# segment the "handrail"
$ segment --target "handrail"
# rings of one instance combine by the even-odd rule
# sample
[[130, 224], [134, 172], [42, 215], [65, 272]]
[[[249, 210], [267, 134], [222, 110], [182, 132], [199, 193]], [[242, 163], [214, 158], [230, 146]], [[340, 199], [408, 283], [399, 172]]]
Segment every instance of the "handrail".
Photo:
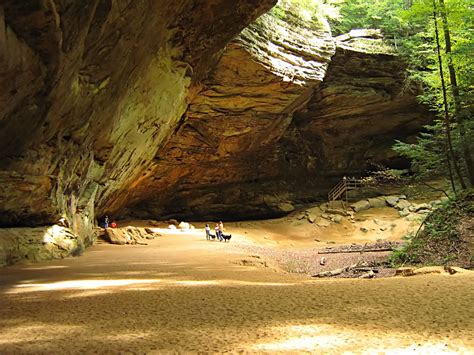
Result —
[[341, 197], [346, 191], [356, 188], [362, 185], [361, 181], [357, 179], [351, 179], [343, 178], [340, 182], [333, 187], [328, 193], [328, 200], [329, 202], [334, 201]]

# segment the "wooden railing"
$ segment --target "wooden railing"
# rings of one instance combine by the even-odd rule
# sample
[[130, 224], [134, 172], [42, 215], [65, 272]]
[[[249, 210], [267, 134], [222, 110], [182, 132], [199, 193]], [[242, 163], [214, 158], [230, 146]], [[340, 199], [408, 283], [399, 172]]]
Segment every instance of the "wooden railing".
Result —
[[340, 199], [345, 193], [346, 197], [346, 203], [347, 201], [347, 191], [356, 189], [361, 186], [362, 186], [362, 181], [357, 179], [349, 178], [343, 178], [340, 182], [329, 191], [328, 196], [328, 200], [329, 202], [334, 201]]

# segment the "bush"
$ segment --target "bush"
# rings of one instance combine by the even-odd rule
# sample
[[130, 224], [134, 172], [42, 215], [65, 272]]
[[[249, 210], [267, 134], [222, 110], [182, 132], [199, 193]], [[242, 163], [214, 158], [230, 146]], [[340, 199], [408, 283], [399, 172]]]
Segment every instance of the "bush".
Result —
[[[409, 264], [438, 265], [458, 265], [469, 268], [472, 267], [473, 256], [469, 246], [472, 242], [472, 227], [474, 219], [474, 192], [472, 191], [457, 199], [446, 201], [436, 210], [426, 217], [422, 225], [424, 228], [414, 235], [410, 235], [406, 237], [407, 243], [400, 249], [393, 252], [390, 258], [391, 266], [399, 266]], [[466, 222], [469, 226], [466, 231], [460, 226]]]

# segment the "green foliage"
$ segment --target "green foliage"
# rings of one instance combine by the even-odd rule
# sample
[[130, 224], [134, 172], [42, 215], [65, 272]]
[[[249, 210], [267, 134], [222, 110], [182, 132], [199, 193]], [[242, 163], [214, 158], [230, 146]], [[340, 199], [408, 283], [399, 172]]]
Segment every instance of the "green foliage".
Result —
[[[473, 106], [473, 80], [474, 62], [473, 58], [474, 46], [472, 35], [474, 29], [473, 10], [465, 0], [445, 0], [452, 45], [452, 53], [448, 56], [443, 49], [440, 54], [444, 69], [444, 81], [449, 84], [451, 79], [448, 75], [447, 64], [451, 61], [456, 73], [462, 108], [465, 116], [464, 122], [468, 144], [463, 146], [456, 120], [456, 115], [452, 93], [449, 86], [447, 92], [448, 113], [451, 123], [451, 129], [449, 133], [452, 137], [453, 157], [460, 168], [461, 176], [468, 182], [466, 164], [462, 150], [465, 146], [472, 151], [474, 147], [474, 126], [472, 118]], [[433, 11], [433, 0], [416, 0], [409, 9], [397, 13], [402, 22], [406, 24], [406, 36], [399, 40], [400, 50], [407, 58], [409, 62], [409, 80], [420, 84], [423, 88], [423, 93], [419, 97], [420, 102], [430, 106], [433, 111], [437, 113], [440, 119], [444, 119], [444, 109], [441, 77], [435, 42]], [[419, 178], [423, 178], [434, 174], [447, 176], [449, 171], [448, 162], [447, 129], [444, 122], [437, 121], [421, 134], [415, 144], [396, 142], [394, 149], [401, 155], [411, 159], [413, 168]], [[438, 24], [440, 47], [446, 47], [442, 23], [438, 15]], [[435, 0], [436, 5], [439, 11], [439, 0]], [[454, 177], [458, 179], [457, 174], [452, 173]]]
[[440, 122], [438, 122], [434, 125], [426, 126], [426, 132], [423, 132], [419, 135], [416, 143], [405, 143], [397, 140], [393, 148], [399, 155], [409, 158], [412, 162], [411, 167], [417, 178], [422, 179], [435, 176], [443, 175], [443, 172], [448, 171], [447, 162], [447, 158], [445, 154], [446, 144], [442, 126]]
[[407, 243], [400, 249], [393, 252], [390, 258], [391, 265], [395, 267], [409, 264], [440, 265], [461, 264], [467, 267], [472, 261], [472, 254], [466, 246], [467, 239], [472, 238], [468, 230], [466, 234], [459, 227], [461, 221], [465, 219], [470, 219], [474, 218], [474, 192], [472, 191], [454, 200], [445, 201], [439, 208], [426, 217], [424, 224], [424, 228], [420, 233], [408, 235], [405, 239]]
[[340, 34], [348, 32], [353, 29], [364, 28], [374, 28], [381, 29], [384, 33], [390, 37], [396, 36], [400, 37], [407, 25], [399, 15], [399, 12], [406, 7], [406, 0], [374, 0], [369, 2], [365, 0], [345, 0], [339, 3], [340, 9], [340, 18], [333, 20], [333, 27], [335, 34]]
[[339, 0], [279, 0], [277, 6], [272, 11], [276, 16], [282, 19], [289, 19], [285, 11], [289, 11], [301, 20], [308, 22], [312, 22], [320, 24], [327, 24], [326, 18], [338, 17], [338, 8], [333, 5], [332, 3]]
[[[420, 102], [430, 107], [440, 120], [429, 126], [420, 135], [417, 142], [405, 143], [397, 141], [393, 150], [412, 160], [414, 170], [420, 178], [434, 174], [447, 176], [449, 171], [446, 136], [447, 131], [443, 121], [445, 109], [435, 36], [435, 28], [433, 18], [435, 4], [437, 12], [440, 45], [442, 49], [446, 47], [442, 20], [439, 12], [442, 4], [439, 0], [279, 0], [279, 6], [283, 9], [290, 9], [304, 20], [322, 22], [324, 17], [328, 17], [335, 35], [346, 33], [353, 29], [362, 28], [370, 28], [381, 29], [385, 38], [406, 60], [408, 64], [405, 89], [415, 88], [419, 92], [422, 88], [422, 94], [418, 96]], [[447, 54], [441, 49], [441, 59], [444, 66], [443, 80], [449, 85], [451, 81], [447, 68], [447, 63], [452, 63], [452, 67], [456, 74], [461, 108], [461, 112], [455, 112], [453, 94], [449, 87], [447, 91], [447, 114], [451, 121], [452, 151], [449, 155], [451, 162], [456, 161], [459, 167], [458, 171], [463, 180], [467, 181], [466, 149], [474, 150], [474, 74], [474, 43], [473, 39], [474, 29], [474, 8], [471, 0], [444, 0], [452, 47], [451, 53]], [[466, 129], [465, 140], [460, 139], [461, 126]]]

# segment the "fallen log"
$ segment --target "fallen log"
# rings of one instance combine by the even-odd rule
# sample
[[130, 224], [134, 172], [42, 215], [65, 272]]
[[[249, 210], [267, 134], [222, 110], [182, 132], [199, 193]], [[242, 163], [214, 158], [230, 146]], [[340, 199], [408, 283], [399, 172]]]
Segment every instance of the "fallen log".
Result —
[[370, 272], [377, 273], [380, 271], [377, 268], [373, 267], [356, 267], [352, 270], [354, 271], [365, 272]]
[[358, 263], [350, 266], [345, 267], [336, 269], [329, 271], [324, 271], [311, 276], [313, 277], [331, 277], [336, 276], [342, 273], [350, 271], [357, 267], [359, 265]]
[[392, 251], [395, 249], [391, 247], [386, 247], [388, 248], [370, 249], [357, 249], [337, 250], [320, 250], [319, 249], [318, 254], [328, 254], [347, 253], [354, 253], [371, 252], [375, 252]]

